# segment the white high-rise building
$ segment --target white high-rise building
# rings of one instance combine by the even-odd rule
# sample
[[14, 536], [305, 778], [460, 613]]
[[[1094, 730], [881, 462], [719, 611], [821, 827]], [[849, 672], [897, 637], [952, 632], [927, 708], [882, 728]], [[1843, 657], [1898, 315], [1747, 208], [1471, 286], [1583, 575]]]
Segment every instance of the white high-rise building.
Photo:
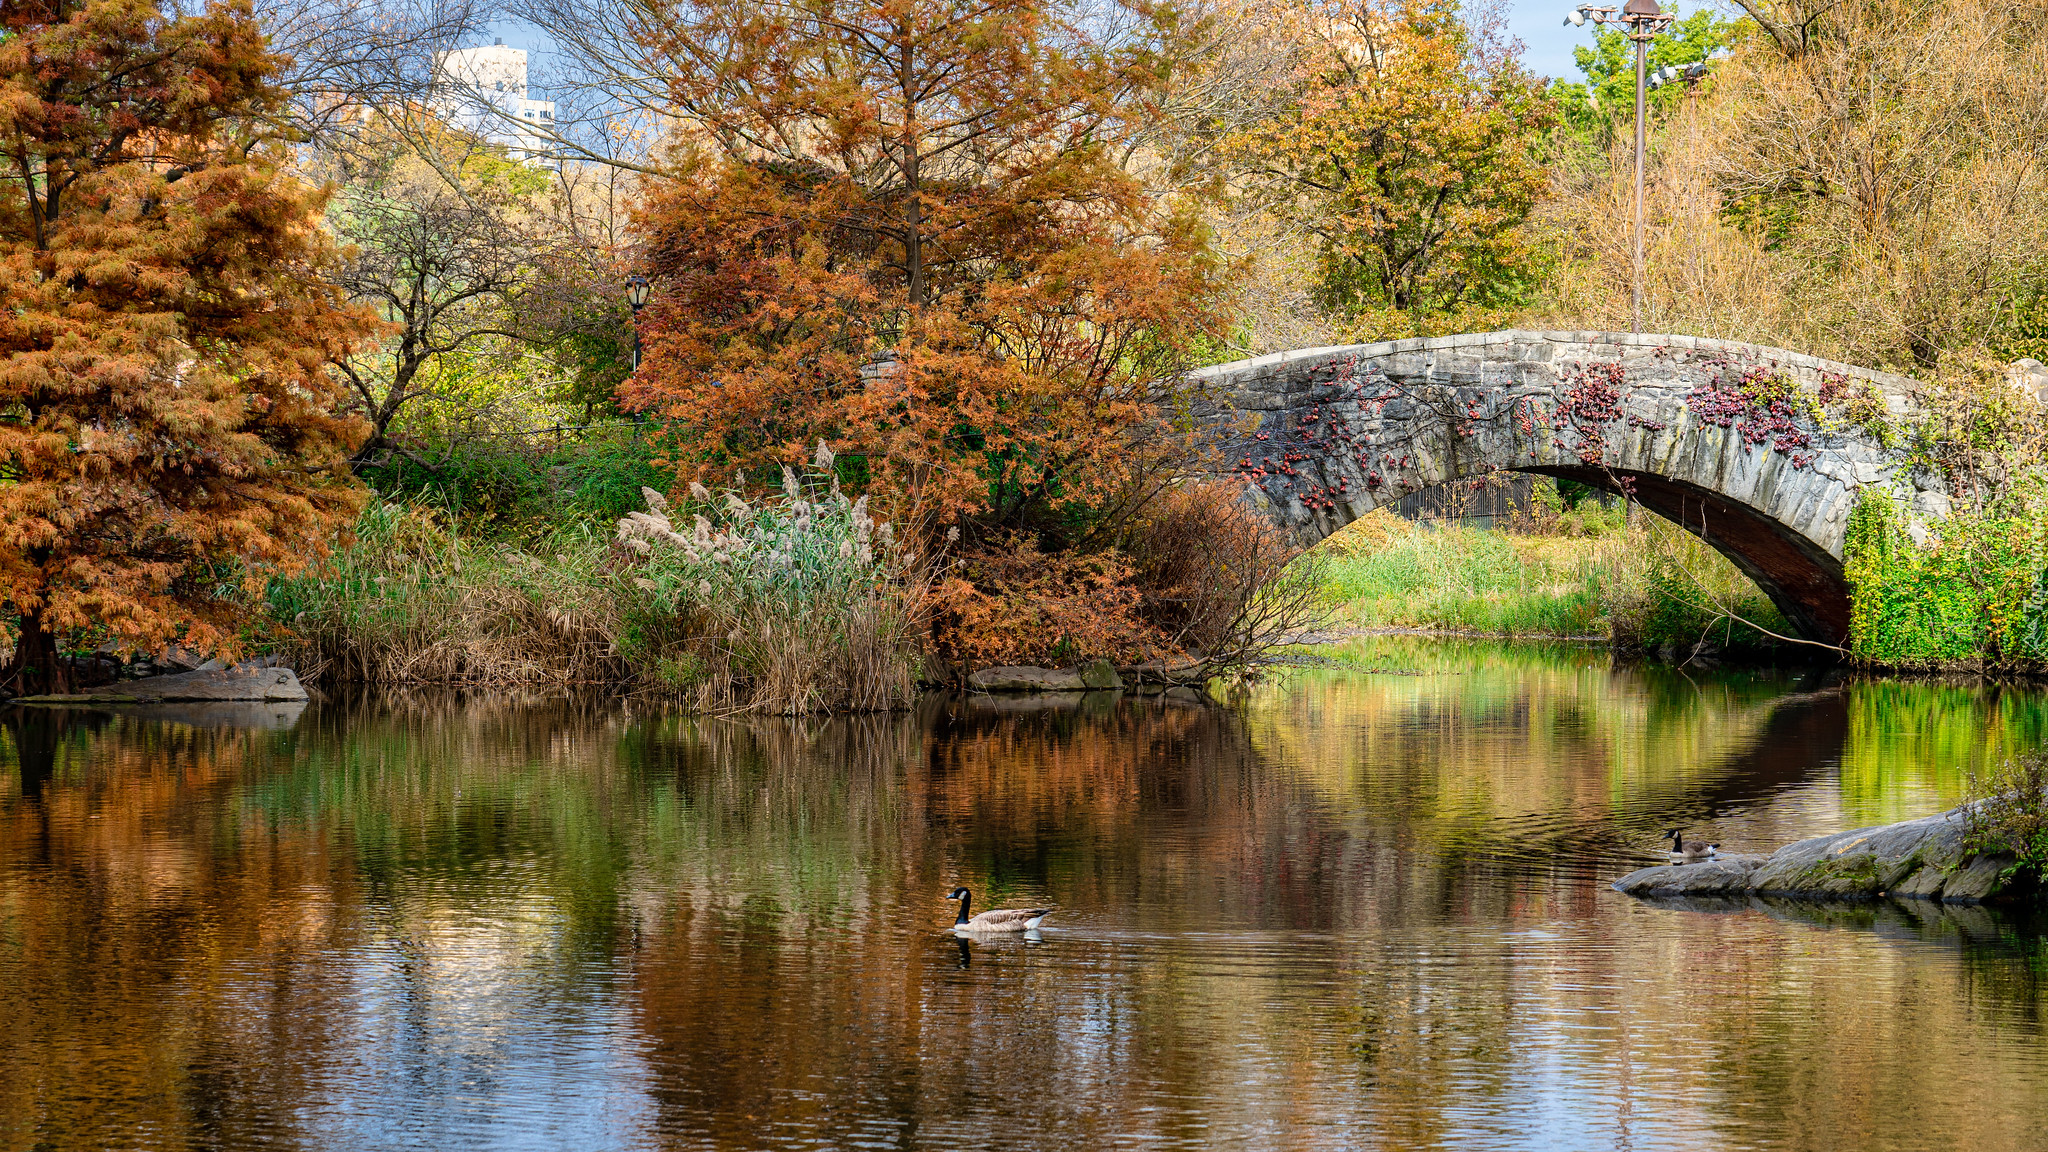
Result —
[[543, 158], [547, 152], [547, 133], [553, 130], [555, 102], [527, 99], [527, 52], [505, 46], [501, 41], [493, 45], [437, 53], [434, 110], [452, 125], [510, 149], [517, 158]]

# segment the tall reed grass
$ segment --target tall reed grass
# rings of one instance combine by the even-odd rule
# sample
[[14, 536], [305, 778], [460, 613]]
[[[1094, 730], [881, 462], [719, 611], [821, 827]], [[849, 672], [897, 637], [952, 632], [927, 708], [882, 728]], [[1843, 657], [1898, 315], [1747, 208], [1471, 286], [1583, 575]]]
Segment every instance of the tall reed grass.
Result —
[[[269, 593], [269, 645], [309, 675], [372, 684], [600, 685], [676, 699], [701, 710], [787, 713], [905, 707], [915, 687], [927, 579], [914, 556], [898, 547], [889, 526], [870, 520], [861, 504], [814, 482], [808, 488], [791, 475], [781, 498], [755, 503], [698, 489], [684, 509], [671, 510], [659, 492], [642, 490], [648, 509], [630, 514], [610, 537], [574, 524], [517, 545], [462, 538], [431, 507], [386, 502], [366, 510], [349, 544], [306, 576], [274, 582]], [[680, 532], [670, 515], [689, 518]]]
[[[619, 521], [617, 540], [630, 559], [631, 583], [641, 594], [630, 648], [655, 656], [655, 678], [705, 708], [742, 708], [790, 713], [829, 710], [867, 711], [906, 706], [915, 690], [929, 588], [929, 564], [866, 511], [866, 501], [846, 498], [834, 478], [806, 485], [785, 468], [782, 499], [752, 505], [734, 492], [720, 497], [693, 483], [687, 531], [678, 531], [665, 498], [650, 489], [643, 491], [649, 508]], [[820, 445], [818, 476], [830, 478], [831, 458]]]
[[306, 574], [271, 583], [264, 640], [304, 674], [334, 681], [392, 684], [410, 683], [601, 684], [631, 680], [633, 671], [617, 643], [623, 621], [630, 612], [630, 590], [612, 578], [609, 542], [589, 528], [570, 527], [521, 546], [464, 539], [451, 530], [438, 510], [420, 504], [374, 503], [364, 511], [348, 543]]

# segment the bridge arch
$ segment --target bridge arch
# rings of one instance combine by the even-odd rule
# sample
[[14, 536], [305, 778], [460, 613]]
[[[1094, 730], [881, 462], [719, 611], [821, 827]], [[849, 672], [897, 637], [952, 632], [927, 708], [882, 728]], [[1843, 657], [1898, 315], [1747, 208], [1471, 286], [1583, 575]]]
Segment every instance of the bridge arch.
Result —
[[1208, 386], [1196, 416], [1259, 508], [1303, 543], [1312, 543], [1382, 504], [1424, 487], [1510, 470], [1569, 479], [1627, 496], [1699, 536], [1752, 578], [1804, 637], [1838, 645], [1848, 638], [1849, 602], [1843, 563], [1848, 517], [1862, 488], [1890, 487], [1920, 520], [1945, 517], [1949, 505], [1937, 479], [1917, 472], [1879, 433], [1916, 413], [1916, 384], [1907, 378], [1773, 348], [1687, 336], [1591, 332], [1505, 331], [1284, 352], [1209, 368], [1198, 375]]

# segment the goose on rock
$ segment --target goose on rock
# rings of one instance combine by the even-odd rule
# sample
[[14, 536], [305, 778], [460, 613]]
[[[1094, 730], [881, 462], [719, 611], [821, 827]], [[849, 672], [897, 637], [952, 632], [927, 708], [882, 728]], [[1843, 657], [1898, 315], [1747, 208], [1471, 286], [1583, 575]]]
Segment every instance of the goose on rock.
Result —
[[1052, 910], [1047, 908], [1029, 909], [997, 909], [985, 911], [970, 918], [971, 893], [966, 887], [956, 887], [947, 898], [960, 901], [958, 915], [953, 927], [956, 933], [983, 933], [1020, 932], [1036, 929], [1040, 923]]
[[1686, 863], [1698, 862], [1714, 857], [1718, 850], [1719, 844], [1700, 841], [1687, 841], [1682, 838], [1683, 829], [1675, 829], [1668, 833], [1672, 841], [1671, 854], [1675, 862]]

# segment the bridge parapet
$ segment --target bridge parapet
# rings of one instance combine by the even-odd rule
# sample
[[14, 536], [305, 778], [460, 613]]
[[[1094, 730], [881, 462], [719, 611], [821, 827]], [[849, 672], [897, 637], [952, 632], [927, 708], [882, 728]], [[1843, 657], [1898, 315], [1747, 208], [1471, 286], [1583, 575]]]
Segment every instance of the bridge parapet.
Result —
[[1841, 644], [1850, 615], [1842, 563], [1849, 515], [1863, 487], [1889, 486], [1922, 521], [1946, 516], [1949, 502], [1936, 478], [1916, 473], [1889, 440], [1918, 411], [1912, 379], [1778, 349], [1688, 336], [1590, 332], [1505, 331], [1286, 352], [1205, 369], [1212, 402], [1197, 412], [1256, 502], [1297, 537], [1309, 542], [1410, 491], [1505, 470], [1557, 476], [1622, 493], [1690, 530], [1735, 561], [1807, 637]]

